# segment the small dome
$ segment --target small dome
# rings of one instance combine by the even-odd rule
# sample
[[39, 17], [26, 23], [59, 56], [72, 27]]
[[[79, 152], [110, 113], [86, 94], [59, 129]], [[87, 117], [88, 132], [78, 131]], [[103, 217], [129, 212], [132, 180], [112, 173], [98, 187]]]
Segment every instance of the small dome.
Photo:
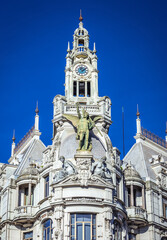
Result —
[[140, 175], [134, 168], [134, 167], [128, 164], [124, 171], [125, 180], [128, 178], [137, 178], [141, 180], [141, 176]]
[[36, 175], [34, 176], [38, 175], [38, 172], [37, 167], [36, 169], [34, 164], [30, 164], [30, 166], [26, 168], [21, 171], [20, 178], [21, 176], [32, 175]]

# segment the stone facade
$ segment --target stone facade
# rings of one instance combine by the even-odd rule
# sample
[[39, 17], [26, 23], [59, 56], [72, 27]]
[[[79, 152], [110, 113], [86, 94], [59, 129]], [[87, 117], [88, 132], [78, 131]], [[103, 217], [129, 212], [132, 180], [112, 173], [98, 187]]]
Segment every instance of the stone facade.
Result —
[[[53, 138], [52, 145], [46, 147], [40, 139], [38, 107], [36, 108], [35, 125], [16, 146], [14, 136], [13, 139], [11, 156], [8, 164], [0, 164], [0, 232], [1, 240], [19, 240], [23, 239], [48, 240], [110, 240], [147, 239], [163, 240], [167, 239], [167, 143], [158, 138], [154, 137], [141, 127], [139, 113], [137, 113], [137, 127], [136, 142], [122, 161], [119, 150], [113, 146], [108, 135], [108, 131], [111, 124], [111, 101], [109, 97], [98, 97], [98, 79], [97, 58], [95, 44], [93, 50], [89, 50], [89, 38], [88, 31], [83, 27], [82, 16], [78, 27], [74, 33], [73, 49], [68, 43], [65, 72], [65, 96], [57, 95], [53, 100]], [[89, 135], [91, 150], [78, 150], [78, 140], [76, 140], [76, 128], [65, 116], [77, 116], [77, 103], [79, 103], [79, 111], [86, 110], [90, 118], [99, 117]]]

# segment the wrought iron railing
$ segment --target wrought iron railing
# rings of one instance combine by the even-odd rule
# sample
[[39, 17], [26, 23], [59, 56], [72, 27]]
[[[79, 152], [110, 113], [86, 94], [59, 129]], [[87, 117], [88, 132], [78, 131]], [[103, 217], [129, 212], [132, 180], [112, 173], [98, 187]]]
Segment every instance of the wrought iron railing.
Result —
[[31, 135], [34, 130], [34, 125], [26, 134], [19, 142], [16, 146], [14, 150], [14, 153], [16, 153], [20, 148], [27, 140]]
[[142, 126], [141, 131], [142, 129], [142, 135], [154, 142], [166, 148], [167, 148], [167, 142], [163, 139], [156, 135], [146, 129], [145, 130]]

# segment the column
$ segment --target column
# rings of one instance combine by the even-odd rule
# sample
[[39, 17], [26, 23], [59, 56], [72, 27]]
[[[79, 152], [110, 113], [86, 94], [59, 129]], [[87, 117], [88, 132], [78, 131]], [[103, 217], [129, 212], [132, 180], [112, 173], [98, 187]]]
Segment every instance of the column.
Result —
[[[16, 189], [16, 202], [15, 200], [16, 206], [14, 207], [18, 207], [19, 205], [19, 197], [22, 198], [19, 196], [19, 186], [17, 186]], [[21, 204], [21, 199], [20, 200], [20, 206]]]
[[131, 182], [131, 206], [134, 206], [134, 197], [133, 184]]
[[142, 206], [144, 210], [145, 208], [145, 190], [143, 185], [142, 190]]
[[29, 183], [28, 188], [28, 205], [31, 205], [31, 185], [33, 184]]

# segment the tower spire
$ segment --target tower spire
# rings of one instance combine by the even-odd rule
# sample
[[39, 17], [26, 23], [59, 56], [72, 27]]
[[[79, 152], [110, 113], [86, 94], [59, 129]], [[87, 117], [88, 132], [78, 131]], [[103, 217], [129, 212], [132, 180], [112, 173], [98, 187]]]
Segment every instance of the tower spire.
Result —
[[37, 100], [35, 112], [36, 113], [35, 118], [35, 132], [38, 133], [39, 133], [39, 111], [38, 106], [38, 102]]
[[93, 52], [96, 53], [96, 45], [94, 41], [94, 43]]
[[136, 117], [137, 115], [136, 123], [137, 131], [137, 135], [141, 134], [141, 123], [139, 110], [138, 103], [137, 106], [137, 110]]
[[83, 21], [82, 12], [80, 8], [80, 14], [79, 21], [82, 22]]
[[138, 119], [140, 116], [138, 104], [137, 105], [137, 112], [136, 115]]
[[67, 52], [70, 52], [70, 42], [68, 40], [68, 45]]
[[16, 138], [15, 137], [15, 130], [13, 130], [13, 135], [12, 139], [13, 143], [12, 141], [11, 153], [11, 157], [15, 156], [14, 155], [14, 150], [16, 145], [15, 142]]
[[36, 104], [36, 109], [35, 110], [37, 116], [39, 112], [38, 105], [38, 100]]
[[167, 143], [167, 120], [166, 122], [166, 128], [165, 132], [166, 134], [165, 139]]
[[12, 138], [14, 144], [16, 139], [15, 136], [15, 128], [13, 131], [13, 137]]

